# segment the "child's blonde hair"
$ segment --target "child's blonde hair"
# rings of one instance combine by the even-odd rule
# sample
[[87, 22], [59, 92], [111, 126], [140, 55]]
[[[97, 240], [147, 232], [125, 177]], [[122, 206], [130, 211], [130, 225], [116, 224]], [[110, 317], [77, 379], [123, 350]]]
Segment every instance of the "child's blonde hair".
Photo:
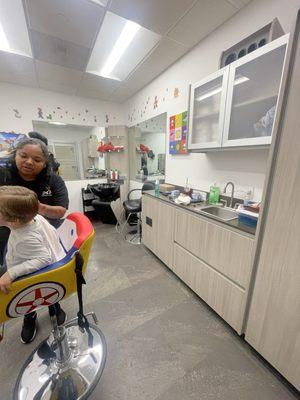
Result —
[[39, 203], [38, 198], [35, 192], [24, 187], [18, 186], [0, 186], [0, 212], [7, 223], [8, 222], [14, 222], [27, 223], [31, 221], [38, 213]]

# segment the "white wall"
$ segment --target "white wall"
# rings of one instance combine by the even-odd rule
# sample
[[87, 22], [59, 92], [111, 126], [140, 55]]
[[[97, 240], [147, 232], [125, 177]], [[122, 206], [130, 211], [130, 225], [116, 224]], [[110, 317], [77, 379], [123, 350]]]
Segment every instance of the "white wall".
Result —
[[[47, 116], [51, 114], [52, 120], [72, 124], [94, 126], [125, 125], [125, 116], [123, 107], [120, 104], [92, 99], [32, 88], [0, 82], [0, 113], [1, 117], [0, 126], [0, 131], [14, 131], [17, 133], [26, 133], [33, 129], [32, 120], [48, 121]], [[44, 119], [38, 117], [38, 106], [42, 109]], [[19, 119], [16, 115], [22, 116]], [[18, 110], [18, 114], [13, 110]]]
[[[255, 0], [243, 9], [206, 38], [186, 55], [151, 83], [124, 104], [128, 116], [127, 125], [132, 126], [164, 112], [168, 113], [168, 120], [171, 115], [187, 110], [188, 106], [188, 94], [189, 84], [196, 82], [218, 69], [221, 52], [225, 50], [270, 22], [277, 16], [285, 32], [290, 32], [291, 23], [295, 20], [297, 10], [300, 6], [300, 0]], [[241, 191], [250, 188], [255, 188], [254, 197], [260, 199], [264, 181], [268, 154], [267, 150], [244, 150], [242, 151], [231, 151], [202, 154], [198, 153], [173, 156], [166, 153], [166, 181], [183, 186], [187, 176], [192, 187], [207, 190], [209, 185], [215, 181], [223, 184], [231, 179]], [[154, 109], [153, 104], [155, 95], [158, 97], [158, 107]], [[179, 88], [179, 97], [174, 97], [174, 89]]]

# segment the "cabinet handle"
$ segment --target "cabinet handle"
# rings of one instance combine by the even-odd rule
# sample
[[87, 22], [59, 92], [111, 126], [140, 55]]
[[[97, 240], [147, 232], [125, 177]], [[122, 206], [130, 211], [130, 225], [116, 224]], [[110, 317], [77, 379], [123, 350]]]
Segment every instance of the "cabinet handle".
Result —
[[150, 226], [151, 228], [152, 226], [152, 219], [146, 216], [146, 224]]

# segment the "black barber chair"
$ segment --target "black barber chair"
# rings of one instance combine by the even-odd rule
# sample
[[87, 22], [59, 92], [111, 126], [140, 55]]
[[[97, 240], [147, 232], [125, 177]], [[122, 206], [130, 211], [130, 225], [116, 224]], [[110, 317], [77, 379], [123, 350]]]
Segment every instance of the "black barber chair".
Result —
[[104, 224], [116, 224], [117, 220], [113, 211], [111, 207], [111, 203], [116, 200], [120, 197], [120, 185], [115, 183], [104, 183], [100, 184], [88, 185], [88, 189], [94, 194], [95, 198], [92, 202], [96, 214]]
[[[126, 217], [126, 220], [120, 228], [119, 231], [125, 240], [133, 244], [141, 244], [141, 216], [142, 204], [141, 197], [137, 199], [131, 199], [131, 194], [134, 192], [141, 192], [141, 196], [144, 191], [150, 190], [154, 190], [156, 185], [152, 182], [145, 182], [141, 189], [134, 189], [129, 192], [127, 198], [123, 203], [123, 205]], [[129, 222], [133, 216], [136, 217], [136, 228], [134, 231], [128, 230], [128, 225], [133, 225]]]

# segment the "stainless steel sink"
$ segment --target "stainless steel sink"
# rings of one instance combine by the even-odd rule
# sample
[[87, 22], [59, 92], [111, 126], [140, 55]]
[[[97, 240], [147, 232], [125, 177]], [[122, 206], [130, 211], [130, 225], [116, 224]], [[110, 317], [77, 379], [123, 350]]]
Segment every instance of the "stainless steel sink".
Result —
[[237, 218], [237, 216], [236, 212], [230, 209], [216, 206], [208, 206], [200, 208], [196, 210], [204, 214], [207, 214], [215, 218], [223, 221], [227, 221], [232, 220]]

